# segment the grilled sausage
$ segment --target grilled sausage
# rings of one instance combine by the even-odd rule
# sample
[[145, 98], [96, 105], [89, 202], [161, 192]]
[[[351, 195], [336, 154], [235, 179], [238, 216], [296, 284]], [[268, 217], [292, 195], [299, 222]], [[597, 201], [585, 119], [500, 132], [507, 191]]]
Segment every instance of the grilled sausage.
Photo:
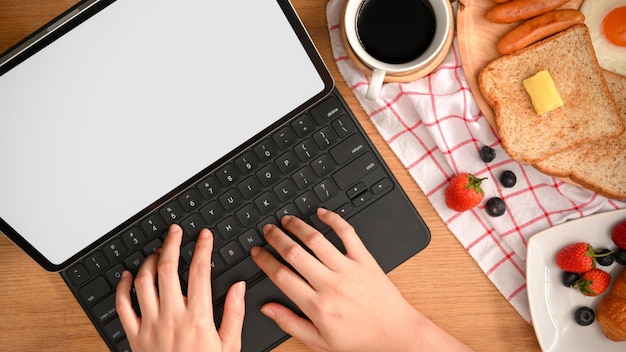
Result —
[[585, 18], [582, 12], [572, 9], [564, 9], [550, 11], [542, 15], [530, 19], [524, 22], [509, 32], [498, 41], [497, 49], [500, 54], [508, 54], [523, 48], [533, 43], [545, 38], [579, 23], [583, 23]]
[[570, 0], [545, 0], [541, 1], [533, 0], [514, 0], [496, 5], [487, 11], [486, 18], [491, 21], [497, 23], [511, 23], [531, 18], [555, 9], [567, 3]]

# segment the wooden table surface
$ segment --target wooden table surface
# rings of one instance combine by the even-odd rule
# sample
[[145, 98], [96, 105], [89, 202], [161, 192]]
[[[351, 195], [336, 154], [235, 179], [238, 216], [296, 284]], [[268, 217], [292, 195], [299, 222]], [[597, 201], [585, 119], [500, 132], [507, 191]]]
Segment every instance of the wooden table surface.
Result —
[[[426, 249], [393, 271], [389, 275], [405, 296], [415, 307], [442, 327], [477, 351], [540, 351], [533, 329], [514, 309], [499, 292], [443, 223], [423, 193], [378, 133], [343, 80], [333, 61], [325, 14], [327, 0], [293, 0], [295, 7], [333, 75], [338, 87], [432, 231], [432, 241]], [[4, 236], [0, 236], [0, 351], [107, 351], [106, 346], [59, 275], [44, 271]], [[77, 0], [0, 0], [0, 53], [75, 3]], [[279, 351], [303, 351], [308, 350], [298, 341], [291, 339], [275, 349]]]

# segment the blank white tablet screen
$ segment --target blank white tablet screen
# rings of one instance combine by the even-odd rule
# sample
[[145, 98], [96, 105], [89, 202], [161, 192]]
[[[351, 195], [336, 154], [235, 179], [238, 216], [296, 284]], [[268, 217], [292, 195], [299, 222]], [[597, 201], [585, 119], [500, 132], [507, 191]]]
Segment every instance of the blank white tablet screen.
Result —
[[119, 0], [0, 77], [0, 216], [52, 263], [61, 263], [254, 135], [324, 89], [324, 84], [275, 0], [220, 1], [204, 0]]

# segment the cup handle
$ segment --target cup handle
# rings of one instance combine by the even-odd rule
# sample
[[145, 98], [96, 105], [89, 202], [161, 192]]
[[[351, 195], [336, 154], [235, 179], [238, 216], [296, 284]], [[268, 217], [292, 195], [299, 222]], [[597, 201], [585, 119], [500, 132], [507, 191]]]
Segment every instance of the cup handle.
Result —
[[374, 69], [371, 76], [368, 88], [366, 94], [366, 98], [370, 100], [376, 100], [378, 97], [383, 84], [384, 79], [386, 71], [379, 69]]

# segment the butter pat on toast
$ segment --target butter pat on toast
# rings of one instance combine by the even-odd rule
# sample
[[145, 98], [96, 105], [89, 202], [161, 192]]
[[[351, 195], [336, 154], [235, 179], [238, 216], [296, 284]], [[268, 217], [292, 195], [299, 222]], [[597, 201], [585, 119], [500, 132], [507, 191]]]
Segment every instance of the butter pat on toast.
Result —
[[[535, 168], [544, 173], [559, 177], [568, 177], [580, 185], [597, 192], [607, 197], [620, 200], [626, 198], [626, 133], [622, 133], [619, 137], [604, 138], [593, 142], [583, 144], [579, 146], [551, 156], [535, 164]], [[622, 76], [609, 71], [603, 70], [605, 80], [615, 100], [622, 119], [626, 125], [626, 76]]]
[[[588, 30], [584, 24], [580, 24], [558, 33], [526, 48], [494, 60], [481, 71], [478, 78], [481, 93], [493, 108], [497, 127], [504, 148], [511, 157], [519, 162], [529, 164], [538, 162], [550, 156], [581, 144], [608, 137], [616, 137], [624, 132], [624, 123], [618, 113], [615, 102], [602, 76], [602, 72], [595, 55]], [[564, 103], [563, 107], [541, 114], [536, 113], [529, 97], [522, 84], [523, 80], [534, 75], [541, 70], [548, 70]]]

